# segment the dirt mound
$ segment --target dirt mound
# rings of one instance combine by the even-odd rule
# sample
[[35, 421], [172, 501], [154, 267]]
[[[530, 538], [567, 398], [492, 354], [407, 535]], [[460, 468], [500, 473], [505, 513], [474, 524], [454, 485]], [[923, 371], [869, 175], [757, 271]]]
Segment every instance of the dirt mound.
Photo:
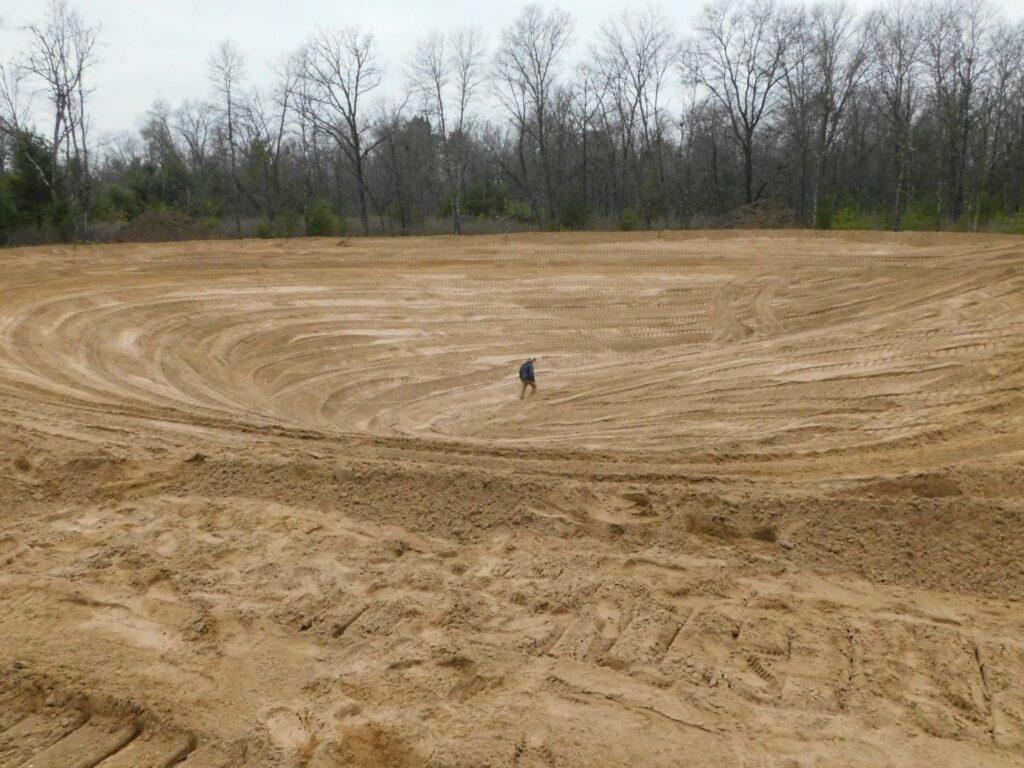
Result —
[[121, 228], [118, 239], [124, 242], [168, 242], [210, 238], [215, 228], [212, 223], [199, 220], [179, 211], [169, 210], [147, 210], [137, 216]]
[[775, 202], [765, 200], [737, 207], [720, 217], [716, 222], [718, 226], [729, 229], [787, 229], [801, 226], [799, 219], [794, 211]]
[[962, 492], [957, 484], [949, 478], [935, 473], [924, 473], [915, 476], [895, 478], [886, 478], [868, 483], [865, 487], [866, 491], [888, 496], [900, 495], [927, 498], [942, 498], [960, 496]]

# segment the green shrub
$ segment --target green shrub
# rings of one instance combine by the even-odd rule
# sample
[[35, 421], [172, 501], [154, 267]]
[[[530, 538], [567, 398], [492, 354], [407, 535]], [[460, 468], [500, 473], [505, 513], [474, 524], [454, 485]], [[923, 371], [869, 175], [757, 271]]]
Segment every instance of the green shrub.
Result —
[[638, 228], [639, 218], [635, 209], [631, 207], [623, 210], [620, 216], [619, 223], [619, 229], [623, 231], [632, 231]]
[[667, 212], [667, 201], [661, 178], [658, 174], [646, 174], [643, 180], [641, 194], [641, 203], [637, 212], [639, 221], [645, 229], [650, 229], [652, 221], [660, 219], [664, 220]]
[[19, 222], [18, 212], [15, 199], [6, 176], [0, 173], [0, 244], [6, 243], [11, 232]]
[[560, 213], [560, 219], [559, 223], [562, 228], [571, 230], [585, 228], [587, 221], [587, 210], [580, 199], [573, 199], [564, 205]]
[[122, 222], [130, 220], [142, 212], [136, 195], [131, 189], [119, 184], [111, 184], [99, 194], [93, 204], [92, 218], [97, 221], [113, 221]]
[[[464, 215], [476, 218], [488, 217], [502, 215], [505, 211], [507, 200], [505, 193], [500, 187], [471, 185], [464, 190], [461, 201], [461, 211]], [[450, 215], [452, 204], [449, 196], [442, 210], [442, 215]]]
[[993, 231], [1004, 234], [1024, 235], [1024, 209], [1011, 214], [1000, 213], [992, 218], [992, 227]]
[[217, 232], [221, 224], [221, 219], [216, 216], [204, 216], [197, 219], [198, 226], [211, 233]]
[[850, 205], [847, 205], [834, 213], [831, 218], [831, 228], [835, 230], [863, 230], [872, 229], [872, 222], [865, 216], [861, 215], [857, 209]]
[[934, 231], [939, 229], [936, 207], [934, 201], [922, 200], [908, 205], [902, 217], [901, 228], [905, 231]]
[[318, 201], [311, 207], [307, 216], [306, 227], [306, 235], [312, 237], [320, 237], [333, 236], [345, 234], [345, 228], [343, 222], [326, 201]]
[[836, 214], [832, 199], [824, 196], [819, 202], [814, 226], [818, 229], [828, 230], [834, 228], [834, 219]]
[[273, 223], [269, 220], [261, 219], [256, 228], [256, 237], [262, 239], [270, 239], [275, 237], [275, 231]]
[[287, 210], [276, 217], [273, 222], [274, 231], [278, 237], [293, 237], [301, 233], [301, 217], [295, 210]]
[[504, 213], [507, 217], [519, 223], [526, 224], [534, 222], [536, 218], [533, 211], [532, 207], [527, 203], [511, 199], [507, 199], [505, 203]]

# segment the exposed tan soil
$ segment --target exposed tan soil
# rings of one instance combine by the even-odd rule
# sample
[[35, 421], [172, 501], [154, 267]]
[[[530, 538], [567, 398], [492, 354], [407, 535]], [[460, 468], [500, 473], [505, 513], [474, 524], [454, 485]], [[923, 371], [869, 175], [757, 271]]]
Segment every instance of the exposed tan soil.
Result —
[[[1024, 240], [995, 237], [696, 233], [683, 236], [597, 235], [136, 245], [0, 251], [0, 767], [302, 766], [670, 766], [743, 768], [1024, 766]], [[536, 355], [539, 392], [520, 402], [516, 368]]]

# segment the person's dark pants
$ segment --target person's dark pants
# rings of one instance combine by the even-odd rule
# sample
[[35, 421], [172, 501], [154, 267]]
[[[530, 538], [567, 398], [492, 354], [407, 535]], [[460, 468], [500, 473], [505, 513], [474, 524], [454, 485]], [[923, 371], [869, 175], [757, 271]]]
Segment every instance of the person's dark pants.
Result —
[[521, 391], [519, 399], [524, 399], [526, 393], [527, 387], [531, 387], [531, 395], [536, 393], [536, 387], [535, 380], [531, 379], [521, 379], [522, 386]]

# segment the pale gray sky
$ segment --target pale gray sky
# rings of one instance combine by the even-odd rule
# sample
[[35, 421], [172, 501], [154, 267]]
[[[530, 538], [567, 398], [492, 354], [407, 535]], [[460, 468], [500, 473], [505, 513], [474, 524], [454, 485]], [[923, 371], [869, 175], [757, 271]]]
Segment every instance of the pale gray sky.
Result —
[[[395, 92], [402, 86], [404, 66], [418, 39], [428, 32], [463, 25], [480, 27], [493, 47], [500, 31], [518, 13], [524, 3], [505, 0], [431, 0], [423, 2], [403, 2], [399, 0], [367, 0], [341, 3], [336, 0], [110, 0], [70, 0], [89, 24], [102, 23], [100, 59], [91, 79], [95, 89], [91, 104], [94, 128], [100, 134], [132, 129], [157, 98], [176, 105], [185, 99], [204, 98], [208, 93], [206, 62], [221, 38], [230, 37], [246, 57], [249, 79], [258, 85], [269, 82], [271, 65], [298, 46], [316, 26], [341, 27], [356, 24], [375, 32], [386, 71], [385, 90]], [[42, 17], [45, 11], [44, 0], [0, 0], [0, 61], [22, 46], [21, 26]], [[574, 50], [581, 52], [604, 19], [622, 12], [629, 4], [623, 0], [565, 0], [559, 4], [575, 18]], [[684, 32], [704, 0], [676, 0], [660, 3], [677, 32]], [[994, 0], [1008, 18], [1024, 18], [1024, 0]], [[859, 5], [874, 5], [868, 0], [858, 0]]]

